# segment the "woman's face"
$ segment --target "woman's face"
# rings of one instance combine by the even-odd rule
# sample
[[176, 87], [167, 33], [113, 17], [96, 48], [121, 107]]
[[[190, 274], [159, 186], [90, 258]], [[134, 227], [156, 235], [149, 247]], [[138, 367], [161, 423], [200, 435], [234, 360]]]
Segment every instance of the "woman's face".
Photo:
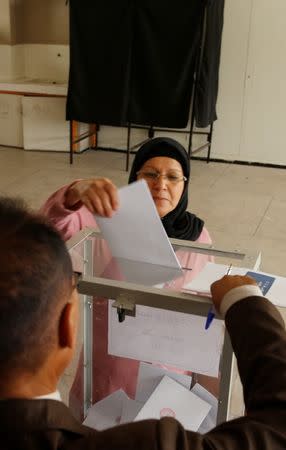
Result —
[[[176, 160], [168, 157], [154, 157], [145, 162], [145, 163], [141, 168], [137, 177], [137, 179], [145, 179], [147, 182], [159, 215], [162, 218], [174, 209], [178, 205], [184, 189], [184, 183], [182, 167], [180, 163]], [[150, 179], [150, 174], [155, 173], [161, 175], [154, 179]]]

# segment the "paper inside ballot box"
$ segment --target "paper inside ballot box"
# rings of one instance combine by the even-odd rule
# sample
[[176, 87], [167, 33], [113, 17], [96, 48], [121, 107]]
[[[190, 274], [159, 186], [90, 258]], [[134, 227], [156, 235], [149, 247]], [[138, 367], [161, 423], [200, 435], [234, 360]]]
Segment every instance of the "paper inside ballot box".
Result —
[[165, 375], [153, 393], [144, 405], [134, 420], [136, 421], [153, 418], [154, 419], [159, 419], [166, 416], [172, 417], [176, 419], [188, 430], [197, 431], [203, 421], [211, 409], [211, 405], [204, 401], [180, 384], [166, 376]]
[[98, 430], [103, 430], [117, 425], [120, 423], [123, 411], [123, 406], [125, 401], [129, 399], [128, 395], [121, 389], [114, 392], [89, 408], [87, 415], [83, 423], [85, 425]]
[[205, 327], [206, 318], [184, 313], [136, 305], [136, 317], [126, 316], [125, 321], [119, 324], [116, 308], [112, 307], [113, 301], [109, 299], [108, 332], [108, 354], [168, 366], [187, 371], [191, 371], [215, 377], [218, 376], [219, 365], [224, 335], [224, 321], [214, 319], [210, 328], [206, 332]]
[[[83, 424], [98, 430], [104, 430], [120, 424], [150, 418], [155, 418], [159, 419], [165, 416], [170, 416], [175, 418], [181, 422], [187, 429], [196, 431], [201, 426], [206, 425], [208, 429], [215, 423], [215, 417], [209, 421], [208, 417], [213, 409], [211, 400], [208, 404], [209, 398], [201, 395], [200, 390], [197, 390], [197, 395], [191, 392], [190, 390], [165, 375], [145, 403], [130, 399], [122, 389], [114, 392], [89, 408], [87, 416]], [[206, 401], [200, 398], [205, 398]]]
[[135, 399], [140, 402], [145, 403], [154, 391], [165, 375], [172, 379], [176, 381], [183, 386], [188, 389], [190, 389], [192, 380], [192, 376], [176, 369], [169, 367], [158, 366], [150, 363], [140, 362], [138, 374]]

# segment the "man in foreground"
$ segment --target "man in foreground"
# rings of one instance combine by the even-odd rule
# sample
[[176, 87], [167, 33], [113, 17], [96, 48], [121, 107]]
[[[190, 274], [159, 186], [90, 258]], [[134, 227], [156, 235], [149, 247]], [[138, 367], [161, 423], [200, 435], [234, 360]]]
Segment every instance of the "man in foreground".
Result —
[[71, 360], [75, 346], [78, 317], [78, 296], [74, 284], [71, 262], [64, 244], [56, 231], [39, 216], [35, 215], [16, 202], [8, 199], [0, 199], [0, 406], [0, 449], [10, 449], [122, 449], [211, 450], [220, 449], [243, 450], [286, 449], [286, 335], [283, 321], [278, 311], [264, 298], [253, 280], [247, 277], [227, 276], [212, 285], [212, 294], [215, 307], [225, 316], [225, 320], [238, 361], [239, 370], [243, 385], [247, 416], [221, 425], [204, 435], [187, 431], [174, 419], [165, 417], [159, 421], [151, 420], [124, 425], [100, 432], [85, 427], [75, 420], [69, 410], [61, 401], [56, 389], [60, 377]]

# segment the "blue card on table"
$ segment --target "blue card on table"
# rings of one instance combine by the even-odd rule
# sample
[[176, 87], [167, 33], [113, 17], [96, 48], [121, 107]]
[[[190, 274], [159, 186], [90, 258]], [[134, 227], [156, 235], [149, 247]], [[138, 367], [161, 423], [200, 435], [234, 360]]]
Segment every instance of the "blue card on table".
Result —
[[267, 293], [274, 282], [275, 281], [275, 277], [270, 276], [254, 272], [249, 271], [245, 274], [253, 278], [257, 283], [262, 292], [263, 296], [264, 295]]

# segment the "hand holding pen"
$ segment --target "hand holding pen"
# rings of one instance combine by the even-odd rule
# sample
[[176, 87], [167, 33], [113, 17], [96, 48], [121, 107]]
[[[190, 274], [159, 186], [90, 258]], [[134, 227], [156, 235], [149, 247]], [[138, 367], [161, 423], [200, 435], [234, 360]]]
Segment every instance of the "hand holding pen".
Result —
[[[216, 314], [216, 312], [214, 306], [211, 306], [211, 307], [208, 313], [206, 320], [205, 326], [205, 330], [208, 330]], [[229, 275], [231, 272], [232, 267], [232, 263], [231, 263], [228, 268], [226, 274], [227, 275]]]

